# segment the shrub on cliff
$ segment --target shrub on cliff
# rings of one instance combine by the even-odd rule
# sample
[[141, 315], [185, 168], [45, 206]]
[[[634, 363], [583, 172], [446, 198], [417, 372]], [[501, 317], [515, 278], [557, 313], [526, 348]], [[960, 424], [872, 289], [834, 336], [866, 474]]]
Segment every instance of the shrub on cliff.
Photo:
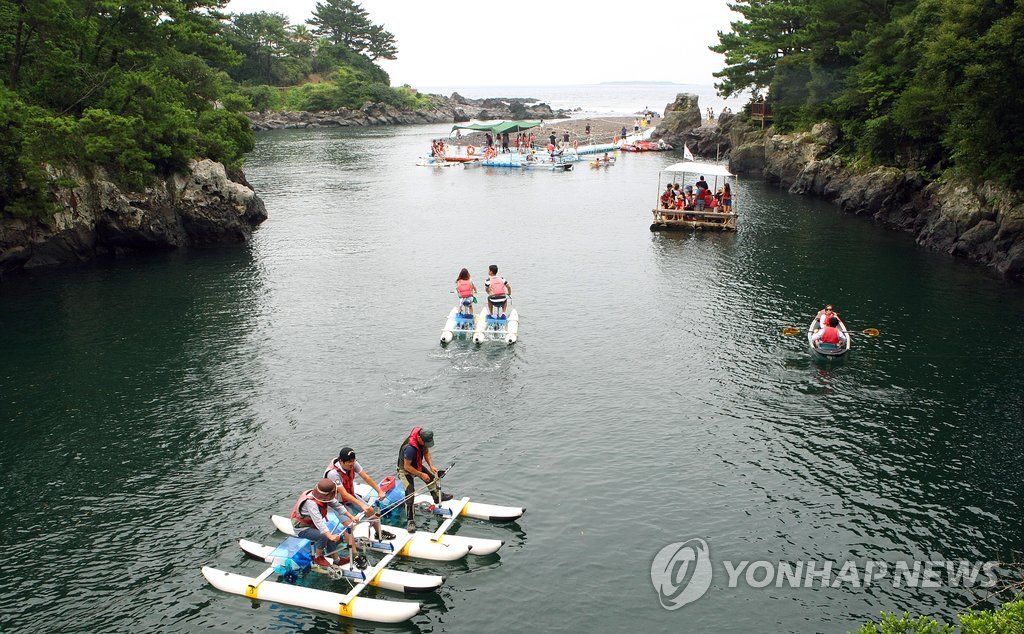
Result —
[[1024, 119], [1016, 114], [1024, 94], [1024, 65], [1021, 60], [1024, 37], [1024, 4], [999, 0], [898, 0], [882, 3], [852, 4], [843, 0], [738, 0], [732, 5], [742, 16], [712, 49], [725, 55], [726, 67], [716, 75], [721, 80], [717, 87], [726, 97], [749, 89], [759, 93], [767, 90], [778, 130], [802, 129], [821, 119], [832, 119], [842, 126], [845, 152], [874, 162], [941, 171], [952, 165], [975, 177], [997, 179], [1019, 190], [1024, 182]]
[[[220, 36], [221, 23], [214, 10], [223, 3], [219, 0], [128, 0], [111, 6], [52, 0], [17, 2], [0, 0], [0, 31], [9, 35], [0, 39], [0, 79], [6, 87], [0, 95], [0, 127], [6, 142], [0, 156], [0, 169], [6, 174], [0, 188], [0, 213], [46, 217], [44, 164], [72, 163], [82, 168], [101, 167], [127, 187], [140, 188], [154, 175], [185, 169], [192, 158], [209, 157], [237, 167], [253, 142], [252, 132], [240, 114], [215, 108], [218, 101], [234, 92], [223, 70], [239, 60]], [[227, 97], [224, 103], [232, 109], [244, 105]]]
[[959, 615], [960, 626], [943, 625], [931, 617], [922, 616], [912, 617], [908, 614], [883, 613], [881, 622], [866, 624], [857, 630], [857, 634], [1020, 634], [1024, 629], [1024, 599], [1019, 599], [994, 610], [972, 611]]

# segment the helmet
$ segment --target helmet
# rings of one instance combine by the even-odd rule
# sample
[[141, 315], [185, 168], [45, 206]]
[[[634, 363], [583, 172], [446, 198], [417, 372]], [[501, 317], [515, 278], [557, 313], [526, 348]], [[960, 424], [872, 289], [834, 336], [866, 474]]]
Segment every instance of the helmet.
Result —
[[337, 487], [336, 483], [328, 478], [324, 478], [319, 481], [317, 485], [313, 490], [312, 494], [314, 498], [320, 501], [325, 502], [331, 501], [336, 495], [337, 491]]
[[431, 448], [434, 444], [434, 433], [430, 430], [424, 429], [420, 431], [419, 436], [422, 446], [427, 448]]

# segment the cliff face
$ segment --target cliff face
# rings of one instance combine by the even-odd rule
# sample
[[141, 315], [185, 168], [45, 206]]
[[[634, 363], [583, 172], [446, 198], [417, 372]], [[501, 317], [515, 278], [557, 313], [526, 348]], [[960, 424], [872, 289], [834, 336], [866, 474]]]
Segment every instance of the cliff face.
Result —
[[246, 113], [256, 130], [383, 125], [405, 125], [412, 124], [466, 122], [472, 119], [482, 120], [505, 119], [548, 119], [569, 117], [570, 113], [564, 110], [553, 111], [547, 104], [539, 103], [535, 99], [511, 98], [467, 99], [454, 92], [451, 97], [430, 94], [431, 107], [419, 110], [401, 110], [389, 105], [368, 103], [358, 110], [342, 109], [332, 111], [310, 112], [267, 111]]
[[913, 171], [894, 167], [856, 168], [835, 157], [840, 133], [830, 123], [820, 123], [807, 133], [777, 135], [772, 128], [764, 130], [733, 115], [722, 115], [715, 124], [701, 123], [695, 95], [681, 95], [670, 107], [691, 112], [689, 117], [666, 115], [665, 121], [679, 123], [658, 128], [657, 133], [668, 142], [681, 146], [685, 142], [695, 155], [710, 158], [721, 156], [735, 173], [754, 175], [787, 188], [791, 193], [817, 195], [834, 202], [847, 212], [867, 216], [888, 227], [912, 233], [919, 245], [979, 263], [1005, 279], [1018, 280], [1024, 279], [1024, 196], [992, 182], [973, 182], [948, 177], [935, 181], [926, 180]]
[[188, 172], [165, 178], [139, 192], [125, 191], [100, 172], [87, 177], [73, 169], [49, 169], [51, 189], [58, 210], [48, 222], [15, 218], [0, 218], [0, 274], [13, 270], [84, 261], [103, 255], [171, 249], [196, 245], [245, 242], [254, 228], [267, 218], [266, 207], [240, 173], [229, 175], [219, 162], [193, 161]]

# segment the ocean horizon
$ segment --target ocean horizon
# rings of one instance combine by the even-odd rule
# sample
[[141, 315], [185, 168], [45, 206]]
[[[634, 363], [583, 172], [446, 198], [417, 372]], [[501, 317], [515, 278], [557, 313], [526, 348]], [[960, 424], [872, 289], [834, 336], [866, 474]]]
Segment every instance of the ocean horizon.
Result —
[[610, 116], [625, 115], [632, 116], [647, 109], [663, 114], [667, 106], [675, 101], [677, 95], [681, 93], [693, 93], [698, 95], [702, 116], [710, 106], [717, 115], [725, 107], [729, 107], [734, 111], [740, 110], [749, 99], [748, 95], [726, 99], [718, 96], [713, 85], [662, 83], [603, 83], [597, 84], [456, 86], [454, 85], [417, 87], [420, 92], [443, 95], [449, 98], [454, 92], [471, 99], [498, 98], [527, 98], [548, 104], [554, 109], [577, 110], [575, 116]]

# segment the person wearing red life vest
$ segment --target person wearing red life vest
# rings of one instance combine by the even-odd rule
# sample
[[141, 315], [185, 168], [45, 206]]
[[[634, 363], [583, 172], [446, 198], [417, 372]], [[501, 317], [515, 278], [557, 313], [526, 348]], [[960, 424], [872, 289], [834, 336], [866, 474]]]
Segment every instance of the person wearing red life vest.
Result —
[[[293, 507], [291, 519], [298, 536], [312, 542], [315, 550], [314, 563], [325, 568], [342, 564], [348, 561], [335, 555], [338, 542], [345, 536], [354, 563], [361, 568], [366, 568], [366, 559], [356, 553], [351, 527], [355, 524], [355, 519], [342, 504], [337, 501], [337, 485], [331, 480], [323, 477], [314, 488], [303, 492]], [[332, 531], [328, 525], [328, 512], [331, 508], [342, 518], [348, 518], [344, 523], [346, 528], [342, 531]]]
[[485, 281], [485, 288], [488, 294], [488, 310], [491, 315], [505, 317], [505, 312], [507, 301], [510, 296], [512, 291], [511, 286], [504, 278], [497, 275], [498, 271], [498, 267], [493, 264], [489, 266], [489, 275]]
[[430, 450], [434, 443], [433, 431], [416, 426], [411, 431], [409, 435], [403, 442], [400, 449], [397, 466], [397, 474], [406, 491], [405, 506], [408, 520], [407, 530], [411, 533], [416, 531], [415, 520], [415, 507], [414, 503], [416, 480], [420, 479], [428, 485], [436, 505], [453, 498], [450, 494], [443, 494], [439, 488], [439, 479], [444, 476], [445, 470], [438, 470], [433, 466]]
[[351, 514], [363, 513], [365, 518], [372, 518], [378, 539], [391, 540], [395, 538], [394, 534], [381, 528], [379, 518], [374, 518], [375, 510], [355, 493], [355, 484], [354, 479], [357, 474], [370, 486], [375, 490], [381, 500], [385, 500], [386, 494], [377, 483], [362, 467], [357, 461], [354, 450], [349, 447], [343, 447], [339, 453], [338, 458], [331, 461], [325, 470], [324, 477], [333, 481], [337, 486], [338, 498]]
[[816, 331], [811, 337], [811, 342], [819, 341], [823, 344], [828, 344], [838, 347], [841, 341], [844, 346], [849, 336], [838, 328], [840, 322], [838, 317], [832, 316], [826, 326]]
[[830, 304], [818, 312], [817, 317], [819, 321], [819, 327], [823, 328], [827, 326], [830, 318], [834, 316], [838, 318], [838, 314], [834, 311], [833, 306]]
[[477, 289], [472, 281], [468, 269], [463, 268], [460, 273], [456, 281], [456, 292], [459, 298], [460, 306], [460, 311], [470, 315], [474, 315], [473, 303], [477, 302], [475, 295]]

